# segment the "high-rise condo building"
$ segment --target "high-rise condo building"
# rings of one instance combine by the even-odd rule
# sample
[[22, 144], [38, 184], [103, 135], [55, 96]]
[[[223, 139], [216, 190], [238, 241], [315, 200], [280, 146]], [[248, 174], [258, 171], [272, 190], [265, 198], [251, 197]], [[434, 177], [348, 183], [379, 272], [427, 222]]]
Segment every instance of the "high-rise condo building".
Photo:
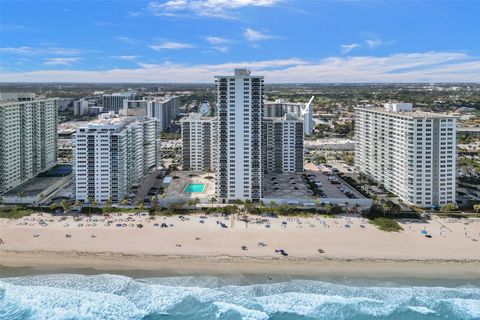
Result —
[[154, 119], [143, 117], [117, 117], [108, 119], [99, 119], [77, 129], [74, 144], [74, 159], [75, 189], [76, 199], [85, 202], [91, 201], [104, 202], [110, 199], [116, 202], [124, 199], [132, 185], [140, 180], [153, 168], [160, 164], [160, 147], [158, 122]]
[[456, 201], [456, 118], [441, 114], [413, 111], [411, 104], [403, 103], [395, 104], [387, 104], [382, 108], [355, 108], [355, 125], [356, 144], [355, 155], [355, 165], [359, 172], [363, 173], [382, 184], [388, 190], [396, 194], [407, 203], [421, 207], [439, 206]]
[[219, 139], [218, 148], [217, 184], [217, 201], [245, 200], [258, 201], [262, 196], [262, 174], [261, 145], [262, 115], [264, 91], [263, 76], [251, 76], [249, 69], [235, 69], [233, 76], [216, 76], [217, 98], [218, 135]]
[[210, 117], [204, 117], [199, 113], [190, 113], [189, 116], [181, 120], [182, 137], [182, 150], [183, 170], [202, 171], [214, 171], [216, 167], [216, 163], [217, 155], [216, 150], [218, 138], [217, 129], [217, 123], [216, 118]]
[[305, 135], [311, 135], [313, 131], [313, 113], [311, 105], [314, 98], [313, 95], [308, 103], [301, 103], [289, 102], [283, 99], [278, 99], [273, 102], [265, 102], [263, 117], [282, 117], [288, 113], [292, 113], [297, 114], [300, 120], [301, 118], [304, 122], [303, 126]]
[[57, 103], [58, 99], [36, 99], [34, 94], [8, 94], [2, 93], [0, 104], [0, 195], [54, 166], [57, 160]]
[[157, 119], [159, 122], [161, 132], [165, 130], [170, 126], [172, 122], [179, 114], [179, 109], [180, 97], [173, 96], [175, 97], [169, 97], [155, 98], [152, 100], [148, 101], [146, 108], [147, 108], [147, 116], [153, 118]]
[[74, 101], [73, 106], [74, 114], [75, 116], [79, 116], [88, 115], [89, 113], [89, 105], [88, 101], [84, 100], [85, 99], [81, 99], [77, 101]]
[[123, 108], [123, 101], [126, 100], [131, 100], [135, 99], [136, 94], [131, 92], [126, 92], [124, 93], [119, 93], [107, 94], [103, 95], [102, 99], [103, 103], [103, 112], [106, 112], [113, 111], [118, 114], [119, 110]]
[[263, 118], [262, 137], [262, 151], [263, 173], [303, 172], [304, 150], [304, 135], [303, 120], [298, 117], [295, 113], [286, 113], [283, 117], [269, 118]]

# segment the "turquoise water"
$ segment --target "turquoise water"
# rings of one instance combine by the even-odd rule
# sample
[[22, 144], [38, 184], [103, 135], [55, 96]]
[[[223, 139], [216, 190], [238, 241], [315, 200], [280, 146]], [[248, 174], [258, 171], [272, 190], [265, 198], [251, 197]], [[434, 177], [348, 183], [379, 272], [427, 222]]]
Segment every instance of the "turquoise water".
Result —
[[370, 319], [480, 319], [480, 286], [466, 283], [452, 286], [422, 285], [415, 286], [386, 281], [358, 280], [302, 280], [294, 279], [254, 280], [240, 276], [229, 278], [206, 276], [192, 276], [134, 279], [129, 277], [109, 274], [88, 276], [82, 275], [59, 274], [0, 278], [0, 319], [5, 320], [96, 319], [143, 320], [166, 319], [186, 320], [215, 319], [242, 320], [353, 319], [357, 320]]
[[192, 183], [187, 186], [184, 191], [186, 193], [199, 193], [204, 191], [205, 187], [205, 185], [203, 184], [194, 184]]

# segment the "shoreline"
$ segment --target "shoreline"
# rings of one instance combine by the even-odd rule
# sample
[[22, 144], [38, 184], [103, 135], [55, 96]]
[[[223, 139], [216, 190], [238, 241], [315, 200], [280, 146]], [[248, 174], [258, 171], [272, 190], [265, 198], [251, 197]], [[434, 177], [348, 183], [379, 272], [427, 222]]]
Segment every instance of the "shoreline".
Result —
[[108, 271], [123, 273], [139, 273], [183, 276], [192, 275], [234, 275], [238, 274], [259, 275], [271, 275], [276, 276], [285, 275], [305, 277], [316, 277], [320, 276], [383, 279], [388, 278], [396, 278], [462, 280], [480, 280], [480, 260], [432, 259], [419, 260], [413, 259], [332, 258], [327, 256], [319, 258], [289, 258], [283, 259], [270, 256], [258, 257], [221, 255], [217, 256], [199, 256], [140, 254], [128, 254], [112, 252], [44, 251], [26, 251], [2, 250], [0, 254], [0, 276], [3, 269], [12, 268], [30, 268], [35, 270], [54, 271], [70, 271], [91, 269], [93, 274]]

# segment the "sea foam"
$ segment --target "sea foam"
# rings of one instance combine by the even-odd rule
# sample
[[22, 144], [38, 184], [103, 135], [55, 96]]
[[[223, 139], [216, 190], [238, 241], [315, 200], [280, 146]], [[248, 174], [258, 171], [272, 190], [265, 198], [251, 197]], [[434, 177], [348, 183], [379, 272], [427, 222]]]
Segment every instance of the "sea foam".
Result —
[[240, 276], [235, 278], [205, 277], [177, 277], [142, 279], [136, 280], [128, 277], [108, 274], [90, 276], [60, 274], [9, 278], [0, 279], [0, 320], [47, 319], [123, 319], [127, 320], [134, 319], [233, 319], [251, 320], [284, 319], [436, 319], [480, 319], [480, 288], [473, 286], [452, 288], [402, 285], [389, 282], [369, 282], [297, 280], [290, 280], [279, 282], [255, 283]]

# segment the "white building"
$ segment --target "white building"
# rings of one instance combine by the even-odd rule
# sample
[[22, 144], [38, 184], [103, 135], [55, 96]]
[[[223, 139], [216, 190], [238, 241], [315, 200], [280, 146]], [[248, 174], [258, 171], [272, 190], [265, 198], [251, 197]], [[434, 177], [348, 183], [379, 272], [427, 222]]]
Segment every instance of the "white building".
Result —
[[0, 194], [4, 193], [54, 166], [57, 160], [57, 125], [58, 119], [57, 103], [58, 99], [35, 99], [35, 94], [14, 94], [2, 93], [0, 104]]
[[303, 172], [304, 152], [304, 143], [303, 120], [293, 113], [287, 113], [282, 117], [278, 118], [263, 118], [262, 137], [262, 151], [263, 173]]
[[77, 101], [74, 101], [73, 106], [74, 115], [77, 116], [81, 116], [88, 115], [89, 113], [89, 105], [88, 101], [84, 100], [85, 99], [81, 99]]
[[304, 131], [305, 135], [311, 135], [313, 131], [313, 111], [311, 105], [314, 98], [313, 95], [308, 103], [299, 103], [289, 102], [283, 99], [278, 99], [273, 102], [265, 102], [264, 109], [263, 117], [282, 117], [288, 113], [292, 113], [297, 114], [299, 118], [303, 120], [304, 124]]
[[210, 114], [210, 106], [208, 102], [209, 101], [202, 101], [200, 104], [199, 109], [199, 113], [203, 116], [209, 116]]
[[160, 147], [158, 123], [155, 119], [151, 119], [144, 117], [116, 117], [97, 120], [77, 129], [74, 141], [74, 157], [75, 191], [76, 199], [85, 202], [91, 201], [104, 202], [110, 199], [115, 202], [120, 201], [125, 197], [132, 184], [139, 182], [150, 170], [160, 164]]
[[163, 131], [167, 129], [171, 124], [174, 119], [179, 115], [179, 109], [180, 97], [174, 96], [172, 97], [158, 98], [148, 101], [146, 108], [147, 108], [147, 116], [158, 120], [160, 125], [160, 130]]
[[252, 76], [249, 70], [243, 69], [235, 69], [233, 76], [216, 76], [217, 96], [217, 110], [219, 138], [218, 149], [217, 184], [217, 200], [223, 202], [235, 200], [247, 200], [258, 201], [262, 196], [261, 128], [264, 91], [263, 76]]
[[386, 104], [384, 108], [356, 108], [355, 127], [356, 140], [355, 159], [355, 165], [359, 172], [363, 173], [384, 185], [386, 189], [396, 194], [407, 203], [422, 207], [440, 206], [447, 203], [454, 203], [456, 194], [456, 119], [451, 116], [439, 114], [413, 111], [411, 104]]
[[103, 104], [103, 111], [106, 112], [113, 111], [118, 114], [119, 110], [123, 108], [123, 101], [126, 100], [130, 100], [135, 99], [136, 93], [130, 92], [126, 92], [124, 93], [123, 93], [104, 94], [102, 98]]
[[217, 134], [217, 123], [216, 118], [210, 117], [204, 117], [198, 113], [190, 113], [189, 116], [181, 120], [182, 136], [182, 148], [183, 170], [202, 171], [214, 171], [216, 167], [216, 147], [218, 139]]

